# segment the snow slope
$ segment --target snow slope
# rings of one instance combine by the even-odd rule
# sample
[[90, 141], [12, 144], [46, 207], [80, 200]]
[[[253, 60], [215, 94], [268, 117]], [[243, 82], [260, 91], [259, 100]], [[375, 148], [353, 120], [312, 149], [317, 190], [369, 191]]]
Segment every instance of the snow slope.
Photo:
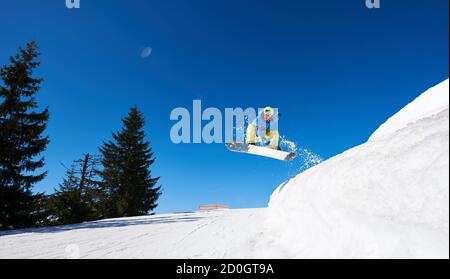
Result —
[[210, 211], [112, 219], [75, 225], [7, 232], [0, 232], [0, 258], [220, 258], [449, 258], [449, 132], [448, 79], [423, 94], [387, 121], [371, 136], [369, 141], [311, 168], [279, 186], [270, 197], [269, 208]]
[[255, 253], [253, 236], [261, 229], [259, 225], [265, 219], [266, 209], [236, 209], [234, 210], [223, 210], [147, 216], [128, 218], [111, 219], [68, 226], [34, 229], [4, 233], [0, 233], [0, 258], [146, 258], [232, 258], [257, 257]]
[[268, 228], [272, 237], [270, 254], [276, 257], [359, 258], [449, 258], [449, 133], [448, 80], [442, 83], [426, 92], [391, 118], [374, 133], [368, 142], [347, 151], [301, 174], [279, 187], [270, 198]]
[[393, 133], [407, 126], [407, 124], [412, 123], [418, 120], [431, 116], [448, 108], [449, 100], [449, 81], [448, 79], [431, 88], [422, 94], [396, 114], [389, 119], [375, 131], [369, 139], [369, 141], [376, 140]]

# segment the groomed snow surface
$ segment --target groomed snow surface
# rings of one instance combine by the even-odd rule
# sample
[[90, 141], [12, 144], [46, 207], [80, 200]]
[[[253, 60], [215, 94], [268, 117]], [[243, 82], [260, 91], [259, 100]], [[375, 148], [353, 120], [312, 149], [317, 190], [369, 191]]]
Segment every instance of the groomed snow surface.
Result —
[[448, 79], [424, 93], [387, 121], [370, 137], [369, 141], [332, 158], [304, 172], [279, 186], [270, 197], [269, 208], [208, 211], [104, 220], [76, 225], [25, 230], [0, 233], [0, 258], [449, 258], [449, 111], [448, 100], [449, 88]]
[[253, 251], [254, 243], [252, 236], [256, 234], [262, 229], [257, 226], [264, 220], [267, 209], [236, 209], [159, 215], [105, 220], [74, 225], [13, 232], [6, 235], [0, 236], [0, 258], [236, 258], [258, 257], [257, 253]]

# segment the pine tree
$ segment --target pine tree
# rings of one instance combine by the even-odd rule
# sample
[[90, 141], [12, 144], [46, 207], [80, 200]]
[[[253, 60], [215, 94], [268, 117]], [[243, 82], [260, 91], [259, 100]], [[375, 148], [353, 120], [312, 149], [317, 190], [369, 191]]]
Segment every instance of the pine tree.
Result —
[[96, 177], [98, 172], [97, 170], [98, 160], [89, 154], [85, 154], [82, 160], [76, 160], [66, 172], [66, 176], [63, 181], [63, 183], [59, 185], [59, 189], [55, 189], [55, 193], [48, 198], [47, 204], [50, 224], [54, 225], [80, 223], [86, 221], [92, 221], [100, 218], [99, 208], [100, 194]]
[[10, 64], [3, 66], [0, 70], [0, 78], [2, 82], [0, 86], [0, 229], [18, 228], [36, 225], [43, 218], [42, 211], [39, 206], [42, 202], [42, 194], [32, 194], [32, 186], [46, 177], [46, 172], [35, 173], [44, 165], [44, 157], [39, 157], [40, 153], [44, 151], [49, 140], [47, 136], [42, 135], [46, 128], [49, 115], [47, 108], [40, 112], [36, 111], [38, 106], [34, 96], [40, 90], [41, 78], [33, 78], [33, 72], [40, 63], [35, 60], [39, 55], [36, 42], [29, 42], [25, 48], [20, 48], [18, 54], [10, 58]]
[[50, 224], [54, 225], [78, 223], [84, 221], [86, 215], [90, 215], [91, 211], [87, 204], [83, 200], [79, 188], [79, 179], [76, 175], [76, 171], [73, 165], [69, 170], [66, 171], [66, 176], [61, 184], [59, 185], [59, 189], [55, 189], [55, 193], [50, 196], [47, 202]]
[[146, 214], [157, 207], [157, 201], [161, 193], [161, 187], [155, 187], [159, 178], [151, 178], [150, 166], [154, 163], [153, 153], [149, 142], [145, 140], [145, 134], [143, 130], [144, 124], [144, 120], [143, 116], [136, 107], [132, 107], [127, 117], [122, 120], [123, 126], [121, 131], [113, 134], [113, 141], [106, 142], [100, 149], [102, 156], [101, 162], [104, 167], [100, 174], [103, 180], [101, 184], [105, 192], [105, 208], [107, 217], [137, 216]]

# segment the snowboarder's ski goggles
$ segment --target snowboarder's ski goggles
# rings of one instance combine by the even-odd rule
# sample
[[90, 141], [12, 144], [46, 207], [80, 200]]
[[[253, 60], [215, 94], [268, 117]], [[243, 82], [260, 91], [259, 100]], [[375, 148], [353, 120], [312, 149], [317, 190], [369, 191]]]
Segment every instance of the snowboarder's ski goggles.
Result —
[[274, 114], [273, 110], [267, 109], [269, 110], [265, 110], [264, 113], [266, 115], [268, 115], [273, 116], [273, 112]]

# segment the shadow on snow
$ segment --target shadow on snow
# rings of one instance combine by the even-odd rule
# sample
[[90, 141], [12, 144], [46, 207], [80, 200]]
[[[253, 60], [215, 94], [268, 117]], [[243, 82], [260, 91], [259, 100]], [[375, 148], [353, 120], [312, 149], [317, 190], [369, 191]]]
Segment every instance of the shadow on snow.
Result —
[[186, 222], [190, 222], [197, 221], [203, 218], [203, 217], [188, 215], [157, 217], [150, 216], [146, 216], [134, 217], [130, 217], [126, 219], [122, 218], [114, 219], [108, 219], [95, 221], [76, 224], [37, 228], [21, 229], [9, 231], [0, 231], [0, 237], [5, 236], [21, 234], [28, 233], [55, 233], [69, 231], [73, 230], [88, 229], [97, 229], [106, 228], [123, 227], [140, 225], [163, 224]]

